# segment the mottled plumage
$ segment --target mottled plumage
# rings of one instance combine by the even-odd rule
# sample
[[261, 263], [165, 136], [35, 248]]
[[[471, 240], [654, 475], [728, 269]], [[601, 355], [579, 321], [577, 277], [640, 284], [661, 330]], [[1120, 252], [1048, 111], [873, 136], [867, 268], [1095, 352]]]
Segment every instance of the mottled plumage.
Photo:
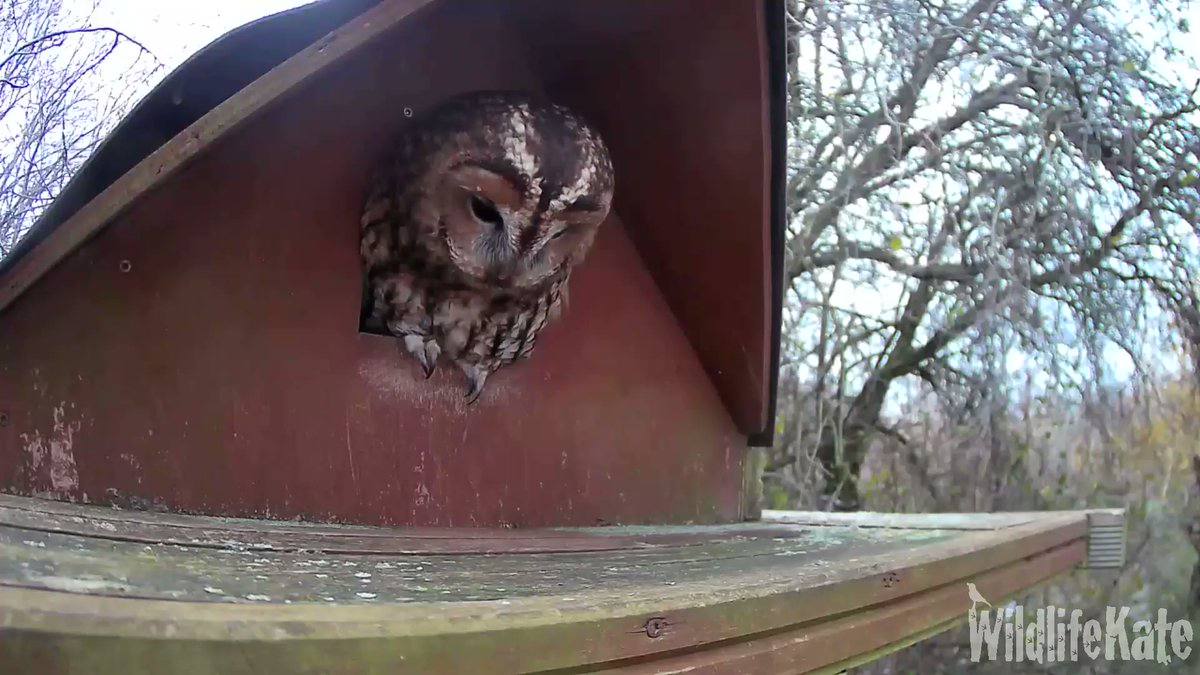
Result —
[[366, 282], [366, 323], [400, 337], [406, 350], [418, 360], [428, 378], [442, 357], [459, 365], [469, 380], [468, 400], [475, 401], [491, 372], [530, 354], [540, 331], [563, 310], [571, 268], [582, 260], [611, 205], [614, 175], [608, 153], [599, 135], [571, 110], [519, 92], [484, 92], [458, 96], [406, 128], [392, 156], [379, 171], [363, 212], [361, 248]]

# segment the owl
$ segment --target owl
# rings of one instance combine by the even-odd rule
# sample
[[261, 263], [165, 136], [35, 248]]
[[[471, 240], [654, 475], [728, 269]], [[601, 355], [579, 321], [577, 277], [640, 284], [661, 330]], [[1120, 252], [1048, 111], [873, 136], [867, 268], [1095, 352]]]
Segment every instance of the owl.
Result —
[[457, 365], [466, 376], [468, 404], [477, 400], [492, 372], [530, 355], [540, 332], [561, 313], [567, 301], [567, 286], [572, 269], [582, 261], [611, 207], [614, 179], [609, 153], [599, 134], [571, 109], [519, 92], [476, 92], [451, 99], [406, 127], [392, 154], [377, 173], [362, 215], [360, 249], [364, 272], [364, 324], [395, 335], [429, 378], [442, 359]]

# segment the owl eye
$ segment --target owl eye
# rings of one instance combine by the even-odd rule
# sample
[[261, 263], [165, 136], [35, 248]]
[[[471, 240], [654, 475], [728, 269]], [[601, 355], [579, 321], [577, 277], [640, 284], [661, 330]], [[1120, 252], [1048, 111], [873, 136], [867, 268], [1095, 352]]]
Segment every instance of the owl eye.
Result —
[[552, 240], [558, 239], [567, 233], [567, 229], [563, 228], [554, 233], [549, 239]]
[[498, 230], [503, 229], [503, 220], [500, 214], [494, 205], [489, 201], [476, 195], [471, 195], [470, 200], [471, 211], [475, 218], [484, 223], [490, 224]]

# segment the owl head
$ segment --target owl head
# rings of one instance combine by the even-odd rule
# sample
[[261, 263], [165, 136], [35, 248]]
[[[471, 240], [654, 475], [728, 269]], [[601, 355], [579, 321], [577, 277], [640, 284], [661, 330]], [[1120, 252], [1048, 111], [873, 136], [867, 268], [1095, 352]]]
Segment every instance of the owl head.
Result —
[[465, 280], [492, 287], [517, 289], [532, 288], [580, 261], [590, 247], [598, 228], [609, 212], [613, 191], [613, 171], [609, 154], [598, 133], [570, 109], [520, 92], [479, 92], [459, 96], [437, 107], [414, 124], [401, 143], [396, 172], [400, 193], [413, 200], [410, 212], [418, 227], [419, 244], [460, 272]]

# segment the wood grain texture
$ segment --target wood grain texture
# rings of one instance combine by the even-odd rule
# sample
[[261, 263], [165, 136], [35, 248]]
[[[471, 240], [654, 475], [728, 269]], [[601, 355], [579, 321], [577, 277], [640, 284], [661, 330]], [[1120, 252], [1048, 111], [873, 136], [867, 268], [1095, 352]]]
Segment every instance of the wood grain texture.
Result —
[[[225, 546], [155, 545], [112, 536], [85, 536], [31, 525], [0, 525], [0, 612], [5, 624], [0, 651], [51, 674], [86, 665], [89, 672], [122, 672], [133, 661], [163, 672], [247, 672], [248, 664], [266, 664], [292, 672], [321, 672], [351, 664], [365, 672], [465, 672], [485, 666], [489, 672], [520, 672], [581, 666], [632, 667], [651, 658], [676, 658], [679, 668], [741, 672], [799, 671], [836, 663], [904, 639], [962, 614], [970, 603], [962, 583], [973, 580], [988, 597], [1004, 597], [1077, 565], [1083, 559], [1086, 512], [1046, 513], [1022, 523], [967, 530], [813, 526], [746, 525], [585, 528], [521, 533], [525, 538], [611, 538], [638, 542], [634, 549], [568, 553], [518, 552], [503, 555], [304, 552], [244, 548], [243, 531], [231, 532]], [[195, 528], [216, 532], [221, 521], [198, 518]], [[120, 518], [111, 512], [90, 510], [106, 523]], [[129, 514], [136, 522], [157, 520], [158, 514]], [[658, 619], [656, 638], [645, 632], [650, 619]], [[317, 538], [334, 536], [340, 528], [326, 528]]]
[[[915, 634], [926, 639], [962, 621], [970, 605], [963, 583], [954, 583], [828, 621], [809, 623], [793, 630], [688, 654], [615, 668], [612, 672], [635, 673], [768, 673], [842, 672], [852, 663], [861, 664], [892, 652]], [[1077, 541], [970, 578], [985, 597], [1002, 601], [1079, 565], [1084, 555], [1084, 543]]]
[[[640, 534], [599, 536], [593, 530], [411, 527], [400, 529], [363, 526], [333, 526], [293, 522], [263, 521], [100, 510], [94, 508], [0, 494], [0, 523], [11, 527], [46, 533], [72, 535], [121, 542], [246, 551], [382, 555], [593, 552], [607, 550], [637, 550], [652, 546], [698, 545], [728, 536], [722, 528], [694, 528], [660, 532], [651, 530]], [[771, 539], [798, 536], [798, 527], [762, 525], [737, 529], [739, 536]]]
[[[764, 510], [761, 518], [767, 522], [786, 524], [816, 526], [821, 525], [850, 527], [958, 530], [984, 530], [1023, 524], [1036, 521], [1044, 517], [1044, 512], [968, 513], [964, 514], [948, 513], [927, 514], [917, 513], [843, 512], [815, 512]], [[1089, 510], [1089, 515], [1098, 512]]]

